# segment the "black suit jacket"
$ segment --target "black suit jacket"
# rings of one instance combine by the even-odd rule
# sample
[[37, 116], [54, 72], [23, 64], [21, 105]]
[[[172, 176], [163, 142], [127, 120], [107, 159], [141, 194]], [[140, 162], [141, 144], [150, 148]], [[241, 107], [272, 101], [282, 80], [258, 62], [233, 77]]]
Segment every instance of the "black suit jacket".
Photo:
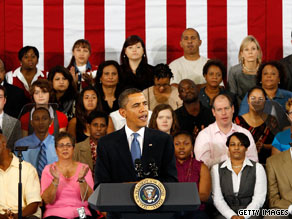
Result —
[[[101, 138], [98, 143], [97, 152], [97, 159], [95, 169], [95, 187], [101, 183], [110, 183], [131, 182], [138, 181], [134, 167], [125, 130], [125, 126], [122, 129], [107, 135]], [[158, 130], [150, 129], [146, 127], [144, 135], [142, 156], [141, 161], [144, 171], [148, 171], [149, 162], [154, 160], [158, 168], [159, 180], [163, 182], [177, 182], [177, 173], [175, 161], [173, 140], [171, 136]]]

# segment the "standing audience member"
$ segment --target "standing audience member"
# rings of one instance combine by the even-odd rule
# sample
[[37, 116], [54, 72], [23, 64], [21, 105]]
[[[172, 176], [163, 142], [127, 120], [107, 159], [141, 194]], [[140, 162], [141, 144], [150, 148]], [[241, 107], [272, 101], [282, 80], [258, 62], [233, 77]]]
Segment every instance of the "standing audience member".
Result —
[[258, 153], [259, 161], [260, 163], [265, 164], [268, 157], [271, 156], [271, 150], [272, 146], [271, 144], [274, 138], [274, 134], [271, 131], [268, 125], [270, 120], [272, 119], [271, 116], [263, 112], [264, 107], [266, 99], [266, 94], [263, 88], [257, 86], [249, 90], [248, 94], [248, 98], [249, 112], [240, 116], [236, 117], [234, 122], [237, 124], [250, 131], [255, 141]]
[[178, 121], [174, 112], [171, 106], [167, 104], [160, 104], [155, 107], [151, 116], [149, 124], [149, 128], [159, 130], [168, 134], [172, 135], [178, 131], [179, 131], [179, 128]]
[[74, 44], [72, 48], [72, 57], [69, 64], [67, 68], [70, 72], [76, 85], [78, 91], [80, 91], [85, 87], [89, 85], [93, 85], [96, 74], [97, 66], [92, 66], [89, 61], [89, 58], [91, 54], [91, 47], [90, 42], [84, 39], [78, 39]]
[[10, 116], [15, 117], [13, 118], [18, 118], [23, 106], [29, 102], [29, 100], [25, 95], [23, 90], [16, 86], [12, 85], [8, 83], [7, 82], [5, 78], [5, 67], [3, 62], [0, 58], [0, 85], [2, 85], [6, 90], [7, 95], [6, 98], [6, 103], [4, 109], [5, 112]]
[[250, 35], [246, 37], [242, 41], [238, 55], [239, 64], [231, 67], [229, 71], [228, 78], [228, 86], [230, 91], [237, 96], [237, 101], [239, 105], [247, 92], [256, 85], [256, 79], [257, 71], [262, 60], [262, 51], [260, 46], [258, 42], [254, 36]]
[[153, 66], [149, 65], [147, 61], [146, 47], [143, 41], [139, 36], [135, 35], [131, 35], [125, 41], [121, 52], [120, 59], [121, 66], [122, 72], [120, 80], [122, 87], [127, 88], [136, 88], [142, 90], [146, 89], [154, 84], [153, 80]]
[[18, 58], [20, 62], [21, 66], [16, 69], [16, 70], [8, 72], [6, 75], [6, 79], [9, 84], [12, 84], [24, 90], [24, 92], [27, 98], [30, 98], [29, 90], [32, 83], [38, 79], [39, 78], [46, 78], [46, 75], [44, 74], [36, 67], [38, 63], [39, 56], [39, 52], [36, 47], [30, 46], [26, 46], [22, 48], [21, 48], [18, 53]]
[[[247, 217], [238, 216], [238, 209], [256, 210], [260, 210], [264, 203], [266, 198], [267, 188], [267, 182], [265, 170], [262, 165], [251, 160], [246, 157], [246, 153], [250, 144], [249, 137], [240, 132], [235, 132], [227, 138], [226, 143], [230, 156], [227, 160], [214, 165], [211, 170], [212, 180], [212, 193], [214, 204], [220, 214], [214, 218], [219, 219], [231, 218], [232, 219], [242, 219]], [[254, 219], [263, 217], [252, 216], [249, 213], [249, 218]]]
[[42, 198], [46, 204], [43, 218], [49, 219], [61, 218], [80, 218], [77, 209], [83, 207], [87, 218], [91, 218], [91, 214], [88, 208], [88, 199], [93, 192], [93, 186], [94, 184], [91, 171], [87, 165], [74, 161], [73, 157], [75, 142], [71, 135], [62, 131], [56, 139], [55, 147], [58, 157], [58, 161], [46, 166], [41, 179], [41, 190]]
[[241, 132], [248, 136], [250, 142], [250, 146], [247, 151], [246, 156], [250, 159], [256, 162], [258, 161], [258, 157], [256, 147], [252, 136], [250, 132], [242, 127], [232, 123], [232, 119], [234, 111], [234, 107], [231, 99], [228, 95], [224, 94], [220, 94], [213, 98], [212, 111], [216, 121], [200, 132], [199, 133], [196, 139], [195, 146], [194, 150], [196, 159], [203, 162], [210, 168], [215, 164], [219, 163], [228, 159], [228, 149], [226, 146], [226, 141], [229, 136], [235, 132]]
[[183, 79], [179, 84], [178, 90], [179, 92], [179, 96], [183, 102], [183, 106], [175, 110], [176, 115], [179, 122], [179, 126], [181, 130], [187, 131], [193, 135], [193, 139], [195, 139], [199, 131], [200, 131], [206, 127], [210, 124], [214, 122], [214, 118], [212, 114], [211, 110], [202, 105], [199, 99], [199, 92], [194, 82], [189, 79]]
[[15, 146], [29, 146], [28, 150], [23, 152], [23, 160], [31, 163], [37, 170], [39, 176], [40, 178], [45, 165], [50, 164], [58, 160], [54, 146], [55, 144], [54, 136], [50, 135], [48, 131], [50, 125], [52, 121], [49, 111], [43, 107], [39, 107], [34, 110], [32, 117], [31, 124], [34, 130], [33, 134], [18, 140], [15, 144]]
[[92, 172], [93, 171], [95, 166], [97, 155], [96, 153], [98, 145], [98, 140], [102, 137], [106, 135], [108, 124], [108, 116], [106, 113], [98, 111], [93, 111], [88, 115], [87, 120], [87, 122], [89, 129], [90, 136], [83, 141], [76, 144], [76, 146], [74, 149], [74, 160], [87, 164], [90, 168]]
[[195, 182], [199, 193], [200, 199], [202, 203], [198, 210], [190, 212], [183, 212], [180, 218], [189, 219], [193, 219], [198, 218], [203, 219], [208, 217], [205, 211], [205, 206], [203, 203], [207, 201], [210, 195], [211, 189], [211, 178], [209, 170], [207, 166], [202, 162], [196, 160], [193, 153], [193, 144], [194, 146], [193, 140], [191, 134], [185, 131], [179, 131], [173, 135], [174, 141], [174, 146], [175, 150], [176, 164], [178, 175], [178, 182]]
[[3, 134], [6, 138], [7, 149], [8, 148], [11, 150], [15, 149], [14, 148], [14, 144], [18, 139], [22, 138], [20, 122], [16, 119], [10, 116], [4, 111], [4, 107], [6, 103], [7, 94], [6, 90], [4, 86], [0, 85], [0, 131], [1, 129]]
[[73, 118], [74, 114], [75, 101], [77, 97], [76, 85], [75, 84], [73, 80], [72, 76], [68, 70], [62, 66], [54, 66], [50, 71], [48, 75], [48, 80], [52, 83], [53, 87], [53, 103], [57, 103], [58, 105], [58, 110], [62, 112], [67, 116], [69, 122], [72, 118]]
[[173, 75], [168, 65], [164, 64], [158, 64], [158, 65], [154, 67], [154, 86], [152, 86], [144, 90], [143, 91], [143, 95], [144, 93], [146, 99], [148, 102], [148, 108], [149, 110], [153, 110], [158, 104], [168, 104], [175, 110], [181, 106], [182, 105], [182, 101], [179, 97], [178, 90], [175, 86], [170, 86], [170, 81], [173, 76]]
[[121, 69], [119, 65], [116, 61], [110, 60], [109, 61], [105, 61], [100, 64], [98, 68], [97, 75], [95, 79], [95, 85], [101, 97], [100, 100], [102, 107], [103, 111], [108, 113], [108, 114], [114, 111], [119, 109], [118, 103], [118, 99], [119, 95], [121, 92], [121, 86], [119, 82], [119, 81], [121, 77]]
[[40, 107], [41, 106], [49, 109], [52, 121], [49, 128], [49, 134], [56, 136], [57, 136], [58, 133], [62, 131], [66, 131], [68, 123], [68, 120], [65, 114], [55, 109], [56, 107], [53, 105], [49, 105], [53, 90], [51, 83], [48, 80], [44, 79], [39, 79], [33, 83], [30, 89], [31, 96], [33, 101], [36, 104], [32, 104], [33, 108], [31, 109], [31, 106], [28, 106], [27, 110], [30, 110], [30, 111], [22, 115], [20, 119], [21, 123], [21, 127], [23, 136], [24, 137], [33, 133], [33, 129], [30, 122], [31, 120], [31, 116], [36, 107]]
[[[5, 136], [0, 132], [0, 198], [0, 219], [18, 218], [18, 194], [19, 170], [19, 159], [7, 148], [7, 144]], [[36, 169], [29, 163], [23, 160], [22, 165], [22, 195], [21, 199], [22, 203], [22, 217], [25, 219], [41, 219], [41, 211], [39, 205], [42, 200], [40, 196], [40, 185]]]
[[172, 84], [178, 85], [181, 80], [185, 79], [189, 79], [193, 81], [197, 84], [201, 84], [205, 83], [205, 79], [202, 75], [203, 66], [204, 66], [208, 59], [200, 55], [199, 48], [201, 45], [202, 41], [198, 32], [198, 31], [192, 28], [188, 28], [183, 31], [181, 36], [180, 45], [182, 47], [184, 54], [183, 56], [171, 62], [169, 66], [174, 75], [173, 79], [171, 81]]
[[[288, 100], [288, 99], [292, 97], [292, 92], [287, 90], [282, 89], [282, 87], [285, 87], [286, 79], [286, 74], [284, 68], [282, 64], [276, 61], [272, 61], [261, 64], [257, 73], [257, 85], [261, 86], [265, 91], [266, 93], [267, 100], [271, 100], [275, 101], [280, 104], [283, 108], [284, 111], [285, 109], [285, 105]], [[247, 93], [241, 103], [239, 111], [239, 115], [242, 115], [248, 112], [249, 109], [247, 101]]]

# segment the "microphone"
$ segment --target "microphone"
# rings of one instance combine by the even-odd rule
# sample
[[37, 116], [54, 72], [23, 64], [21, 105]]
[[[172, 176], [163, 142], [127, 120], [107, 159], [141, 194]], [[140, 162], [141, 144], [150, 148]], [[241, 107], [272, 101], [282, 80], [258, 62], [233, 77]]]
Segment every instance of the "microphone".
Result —
[[136, 159], [135, 162], [135, 166], [134, 164], [135, 171], [137, 175], [137, 176], [139, 179], [143, 179], [144, 177], [143, 169], [142, 166], [141, 159]]
[[157, 178], [158, 176], [158, 168], [156, 164], [154, 159], [151, 159], [149, 163], [150, 174], [153, 178]]

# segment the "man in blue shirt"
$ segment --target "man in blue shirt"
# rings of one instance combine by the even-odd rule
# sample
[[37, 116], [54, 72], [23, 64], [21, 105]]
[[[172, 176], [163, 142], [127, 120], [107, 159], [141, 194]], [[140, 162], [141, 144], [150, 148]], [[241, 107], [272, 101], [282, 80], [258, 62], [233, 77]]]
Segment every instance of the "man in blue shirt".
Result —
[[17, 146], [29, 146], [28, 150], [23, 152], [23, 159], [28, 162], [30, 162], [37, 170], [40, 177], [41, 173], [45, 165], [50, 164], [57, 161], [58, 159], [55, 149], [55, 143], [54, 136], [50, 135], [48, 131], [50, 125], [52, 121], [49, 111], [44, 107], [36, 108], [32, 115], [31, 124], [34, 130], [33, 134], [18, 140], [15, 144]]

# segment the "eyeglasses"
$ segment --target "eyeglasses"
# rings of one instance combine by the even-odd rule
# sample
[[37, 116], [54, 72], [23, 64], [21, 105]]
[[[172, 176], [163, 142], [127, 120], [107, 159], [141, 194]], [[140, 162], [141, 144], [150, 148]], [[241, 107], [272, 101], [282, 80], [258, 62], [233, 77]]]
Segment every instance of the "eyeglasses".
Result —
[[292, 115], [292, 111], [288, 112], [287, 113], [289, 116]]
[[261, 97], [258, 98], [254, 96], [251, 96], [250, 99], [251, 101], [255, 101], [264, 102], [265, 100], [265, 98]]
[[159, 89], [161, 87], [166, 88], [170, 86], [169, 84], [155, 84], [154, 86], [158, 87]]
[[73, 147], [73, 144], [69, 143], [65, 144], [57, 144], [57, 147], [60, 148], [65, 148], [65, 147], [69, 148]]

